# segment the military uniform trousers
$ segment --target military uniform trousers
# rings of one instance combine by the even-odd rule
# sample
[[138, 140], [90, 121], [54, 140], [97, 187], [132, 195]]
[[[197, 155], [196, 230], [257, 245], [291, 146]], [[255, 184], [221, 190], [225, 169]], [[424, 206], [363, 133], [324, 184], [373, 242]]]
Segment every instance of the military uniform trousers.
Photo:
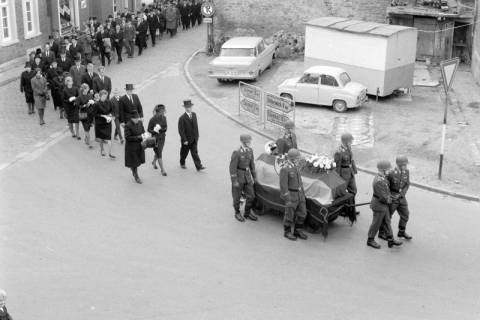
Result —
[[390, 212], [389, 205], [382, 203], [377, 199], [373, 198], [370, 206], [373, 212], [373, 220], [368, 232], [368, 239], [374, 239], [381, 228], [385, 228], [385, 232], [387, 239], [392, 239], [393, 235], [391, 227]]
[[254, 189], [253, 183], [249, 182], [244, 182], [239, 184], [238, 188], [232, 185], [233, 206], [236, 214], [240, 212], [240, 199], [243, 193], [245, 197], [245, 215], [251, 214], [250, 213], [250, 212], [254, 198], [255, 198]]
[[289, 190], [289, 198], [285, 200], [285, 211], [284, 218], [283, 222], [285, 227], [289, 227], [297, 225], [303, 225], [307, 215], [306, 204], [305, 196], [302, 191]]
[[353, 170], [350, 166], [348, 167], [344, 167], [342, 166], [340, 170], [340, 176], [347, 182], [347, 186], [346, 187], [348, 192], [354, 194], [352, 195], [356, 195], [357, 191], [357, 189], [355, 177]]
[[[408, 222], [409, 218], [409, 212], [408, 203], [405, 197], [402, 197], [397, 200], [392, 200], [392, 204], [390, 206], [389, 214], [390, 218], [392, 217], [395, 212], [396, 211], [397, 211], [400, 217], [399, 223], [398, 226], [399, 231], [405, 231], [407, 222]], [[380, 231], [381, 233], [385, 233], [385, 228], [382, 224], [382, 227]]]

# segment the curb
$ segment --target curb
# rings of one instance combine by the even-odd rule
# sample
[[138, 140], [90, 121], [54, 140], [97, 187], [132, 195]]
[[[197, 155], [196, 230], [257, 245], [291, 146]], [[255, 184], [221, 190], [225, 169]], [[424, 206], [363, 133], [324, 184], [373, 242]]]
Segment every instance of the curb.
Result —
[[21, 78], [19, 77], [21, 76], [17, 76], [10, 78], [0, 82], [0, 87], [4, 86]]
[[[219, 106], [206, 95], [194, 81], [189, 71], [189, 67], [191, 62], [196, 55], [205, 50], [203, 49], [199, 49], [194, 52], [191, 55], [185, 62], [183, 67], [184, 75], [190, 85], [201, 98], [213, 109], [235, 123], [257, 134], [270, 140], [276, 140], [274, 137], [270, 136], [263, 132], [244, 123]], [[480, 202], [480, 197], [472, 195], [455, 192], [411, 181], [411, 186], [428, 191], [469, 201]], [[357, 166], [358, 171], [372, 175], [376, 175], [375, 171], [365, 168]], [[302, 152], [311, 155], [312, 153], [307, 150], [299, 149]]]

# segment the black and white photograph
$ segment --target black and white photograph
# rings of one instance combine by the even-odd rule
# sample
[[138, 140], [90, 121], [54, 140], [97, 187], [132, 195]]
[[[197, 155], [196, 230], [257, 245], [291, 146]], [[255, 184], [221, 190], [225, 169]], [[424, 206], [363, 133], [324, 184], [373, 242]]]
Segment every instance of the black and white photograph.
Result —
[[0, 0], [0, 289], [0, 320], [27, 319], [234, 320], [350, 319], [367, 320], [480, 320], [480, 0]]

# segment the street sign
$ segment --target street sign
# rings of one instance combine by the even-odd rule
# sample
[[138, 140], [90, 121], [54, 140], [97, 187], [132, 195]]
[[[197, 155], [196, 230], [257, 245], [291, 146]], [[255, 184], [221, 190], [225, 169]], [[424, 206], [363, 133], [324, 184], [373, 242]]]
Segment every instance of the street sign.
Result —
[[214, 3], [208, 2], [204, 2], [201, 7], [201, 11], [204, 17], [213, 17], [213, 16], [215, 13], [215, 8], [213, 4]]
[[204, 19], [203, 17], [203, 22], [208, 23], [213, 23], [213, 18], [209, 17], [205, 17]]
[[458, 65], [459, 65], [460, 60], [458, 57], [456, 58], [440, 62], [440, 67], [442, 75], [443, 81], [443, 86], [446, 94], [447, 93], [448, 93], [452, 85]]
[[239, 113], [243, 112], [253, 117], [258, 120], [261, 118], [263, 109], [262, 102], [262, 90], [258, 87], [247, 84], [243, 82], [239, 82]]

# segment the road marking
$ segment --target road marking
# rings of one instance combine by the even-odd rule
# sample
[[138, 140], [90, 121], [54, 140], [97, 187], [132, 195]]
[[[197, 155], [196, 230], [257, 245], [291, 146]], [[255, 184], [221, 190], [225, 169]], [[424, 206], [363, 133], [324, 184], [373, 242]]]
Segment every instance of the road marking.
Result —
[[39, 142], [34, 145], [34, 147], [39, 148], [37, 147], [41, 147], [45, 144], [44, 140], [43, 142]]

